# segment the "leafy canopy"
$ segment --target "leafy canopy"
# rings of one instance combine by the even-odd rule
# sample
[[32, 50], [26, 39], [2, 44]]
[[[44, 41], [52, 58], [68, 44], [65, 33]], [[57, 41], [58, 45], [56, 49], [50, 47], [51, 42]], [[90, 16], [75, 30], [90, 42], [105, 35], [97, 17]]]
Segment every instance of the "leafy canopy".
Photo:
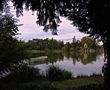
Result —
[[24, 48], [20, 45], [20, 41], [19, 43], [15, 36], [17, 34], [18, 28], [17, 24], [16, 23], [16, 18], [15, 20], [12, 16], [6, 15], [0, 15], [0, 74], [2, 74], [4, 72], [11, 70], [13, 66], [21, 62], [22, 59], [23, 61], [26, 57], [26, 53], [24, 52]]

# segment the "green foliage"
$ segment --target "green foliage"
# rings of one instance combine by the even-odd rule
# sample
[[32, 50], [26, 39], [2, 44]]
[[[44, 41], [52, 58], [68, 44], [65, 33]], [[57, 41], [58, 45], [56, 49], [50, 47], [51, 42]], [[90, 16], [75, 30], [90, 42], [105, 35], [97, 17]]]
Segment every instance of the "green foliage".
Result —
[[88, 37], [84, 37], [80, 40], [82, 41], [80, 42], [82, 47], [84, 47], [84, 44], [87, 44], [87, 48], [92, 49], [96, 49], [98, 45], [96, 41], [92, 38]]
[[10, 15], [0, 15], [0, 23], [1, 21], [0, 26], [0, 75], [3, 76], [3, 74], [6, 74], [8, 70], [8, 72], [9, 72], [13, 66], [21, 62], [21, 60], [23, 60], [27, 58], [25, 50], [24, 46], [23, 48], [21, 44], [16, 38], [15, 35], [17, 34], [18, 28], [17, 23], [16, 25], [17, 20]]
[[[4, 87], [2, 86], [1, 85], [0, 90], [58, 90], [50, 83], [52, 82], [41, 80], [37, 81], [35, 81], [23, 83], [17, 84], [19, 85], [12, 86], [12, 85]], [[13, 85], [14, 85], [14, 84], [13, 83]]]
[[[67, 52], [68, 51], [69, 52], [70, 51], [79, 52], [84, 51], [84, 44], [87, 44], [87, 48], [88, 50], [92, 49], [90, 50], [95, 50], [99, 48], [99, 46], [97, 42], [91, 38], [89, 37], [85, 37], [80, 40], [82, 41], [76, 40], [75, 36], [73, 39], [73, 42], [71, 43], [68, 42], [64, 44], [64, 42], [62, 41], [58, 41], [54, 39], [34, 39], [27, 42], [24, 42], [25, 46], [27, 46], [27, 50], [28, 49], [31, 55], [31, 53], [34, 55], [32, 56], [37, 56], [37, 53], [40, 57], [40, 52], [43, 56], [45, 52], [45, 55], [49, 53], [50, 52], [54, 52], [60, 50], [62, 50], [63, 52], [63, 50]], [[37, 51], [38, 52], [35, 51], [36, 49]], [[32, 52], [30, 52], [31, 50]]]
[[80, 43], [80, 41], [76, 39], [75, 35], [71, 44], [71, 49], [74, 51], [79, 50], [81, 46]]
[[28, 49], [37, 50], [53, 50], [54, 49], [55, 50], [62, 49], [62, 48], [64, 45], [63, 41], [58, 41], [54, 39], [34, 39], [32, 40], [31, 40], [26, 43], [28, 47]]
[[35, 80], [38, 80], [44, 77], [40, 74], [39, 69], [36, 68], [36, 69], [32, 67], [30, 67], [26, 65], [19, 65], [17, 66], [16, 66], [12, 69], [10, 74], [7, 76], [1, 79], [1, 82], [7, 83], [8, 82], [18, 83], [27, 82]]
[[72, 74], [70, 72], [63, 70], [59, 69], [59, 68], [54, 66], [50, 66], [48, 70], [46, 72], [46, 78], [50, 81], [58, 81], [66, 79], [68, 79], [72, 78]]
[[70, 51], [70, 49], [71, 47], [69, 42], [68, 41], [65, 45], [65, 47], [64, 47], [66, 51]]
[[58, 90], [48, 81], [41, 81], [43, 80], [39, 81], [36, 82], [36, 80], [34, 83], [32, 82], [28, 84], [29, 83], [25, 83], [21, 85], [20, 84], [18, 88], [20, 88], [17, 90], [28, 90], [26, 89], [31, 90]]

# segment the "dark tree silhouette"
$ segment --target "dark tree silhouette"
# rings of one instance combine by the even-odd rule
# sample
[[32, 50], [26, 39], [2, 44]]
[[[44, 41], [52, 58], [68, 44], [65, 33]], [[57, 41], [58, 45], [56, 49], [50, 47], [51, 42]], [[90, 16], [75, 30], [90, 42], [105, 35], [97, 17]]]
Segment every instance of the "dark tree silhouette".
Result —
[[47, 31], [50, 29], [50, 31], [51, 29], [53, 34], [57, 34], [57, 27], [59, 26], [60, 20], [60, 16], [63, 16], [67, 18], [73, 22], [71, 23], [79, 28], [79, 31], [89, 34], [93, 37], [103, 41], [104, 45], [103, 43], [105, 54], [105, 59], [106, 63], [103, 69], [104, 71], [104, 76], [106, 88], [105, 90], [109, 90], [110, 78], [109, 79], [110, 73], [110, 37], [110, 30], [109, 32], [110, 26], [110, 12], [109, 14], [110, 6], [110, 1], [108, 0], [72, 0], [12, 0], [13, 4], [17, 11], [17, 15], [19, 16], [23, 11], [23, 7], [25, 4], [25, 8], [28, 10], [37, 11], [37, 23], [42, 26], [44, 26], [44, 30]]
[[12, 16], [6, 15], [0, 15], [0, 79], [5, 76], [3, 75], [6, 74], [6, 76], [8, 71], [8, 73], [13, 70], [15, 66], [20, 64], [22, 60], [24, 60], [26, 57], [25, 49], [20, 45], [20, 41], [19, 43], [18, 41], [15, 37], [15, 36], [17, 33], [18, 27], [16, 23], [16, 18], [15, 20]]

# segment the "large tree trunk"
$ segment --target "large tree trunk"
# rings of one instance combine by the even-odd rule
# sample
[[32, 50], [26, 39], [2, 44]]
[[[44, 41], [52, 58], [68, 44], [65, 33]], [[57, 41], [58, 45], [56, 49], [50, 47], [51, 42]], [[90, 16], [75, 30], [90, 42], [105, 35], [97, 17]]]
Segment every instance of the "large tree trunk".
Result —
[[104, 45], [105, 57], [105, 64], [103, 68], [104, 74], [104, 87], [105, 85], [104, 89], [106, 90], [110, 90], [110, 40], [109, 37], [106, 41], [105, 43], [104, 41]]

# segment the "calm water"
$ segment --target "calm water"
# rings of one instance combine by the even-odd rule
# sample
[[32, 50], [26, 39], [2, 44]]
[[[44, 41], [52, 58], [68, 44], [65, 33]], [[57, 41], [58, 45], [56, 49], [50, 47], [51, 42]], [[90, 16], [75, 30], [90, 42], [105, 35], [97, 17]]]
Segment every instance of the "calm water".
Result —
[[53, 54], [46, 56], [42, 57], [44, 56], [40, 57], [31, 59], [31, 60], [30, 64], [36, 68], [39, 68], [41, 72], [45, 73], [46, 69], [49, 69], [47, 68], [51, 65], [54, 65], [62, 69], [64, 69], [71, 72], [72, 73], [74, 77], [81, 75], [88, 76], [94, 74], [102, 74], [102, 67], [104, 64], [104, 55], [102, 54], [91, 53], [87, 54], [89, 53], [78, 54], [80, 53], [77, 54], [73, 53], [74, 54], [69, 53], [65, 54], [59, 53], [61, 54]]

